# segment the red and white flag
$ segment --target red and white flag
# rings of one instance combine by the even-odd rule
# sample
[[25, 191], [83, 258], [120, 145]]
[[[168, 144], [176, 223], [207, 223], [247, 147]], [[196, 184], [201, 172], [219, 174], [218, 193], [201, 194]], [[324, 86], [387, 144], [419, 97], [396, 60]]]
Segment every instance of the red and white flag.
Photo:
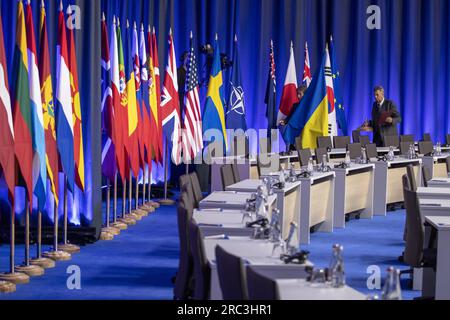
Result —
[[309, 51], [307, 41], [305, 44], [305, 60], [303, 76], [303, 84], [307, 86], [308, 87], [310, 86], [312, 79], [311, 68], [310, 64]]
[[295, 59], [294, 54], [293, 45], [291, 42], [290, 54], [290, 58], [284, 86], [281, 99], [277, 122], [278, 124], [282, 120], [286, 119], [290, 114], [294, 105], [299, 102], [297, 95], [297, 87], [298, 85], [296, 72]]
[[331, 62], [329, 53], [328, 44], [326, 47], [326, 54], [325, 75], [325, 79], [327, 92], [328, 106], [329, 113], [328, 116], [328, 132], [331, 137], [337, 136], [337, 125], [335, 105], [335, 98], [334, 93], [333, 78], [331, 66]]

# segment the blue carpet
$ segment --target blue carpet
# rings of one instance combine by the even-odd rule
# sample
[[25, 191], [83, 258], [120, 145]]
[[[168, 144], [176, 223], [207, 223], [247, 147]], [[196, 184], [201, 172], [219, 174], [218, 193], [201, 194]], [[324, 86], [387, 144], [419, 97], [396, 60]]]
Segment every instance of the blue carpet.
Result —
[[[17, 286], [17, 292], [6, 295], [0, 295], [0, 299], [34, 299], [38, 300], [55, 299], [86, 299], [90, 300], [101, 299], [173, 299], [171, 278], [177, 270], [179, 249], [176, 219], [176, 211], [174, 207], [161, 207], [156, 212], [125, 231], [113, 241], [101, 241], [82, 248], [80, 253], [74, 255], [71, 261], [57, 263], [56, 268], [47, 270], [44, 276], [31, 279], [30, 284]], [[301, 248], [311, 251], [310, 259], [319, 267], [328, 266], [331, 255], [331, 245], [338, 242], [344, 246], [345, 267], [348, 284], [363, 293], [372, 294], [377, 293], [367, 289], [367, 266], [378, 265], [381, 269], [384, 278], [387, 266], [392, 265], [406, 270], [406, 266], [399, 264], [396, 259], [403, 249], [402, 234], [403, 236], [404, 211], [397, 211], [385, 217], [376, 217], [372, 220], [349, 221], [345, 229], [337, 229], [333, 234], [321, 233], [314, 233], [311, 238], [311, 244]], [[69, 276], [66, 271], [71, 264], [81, 268], [81, 290], [69, 290], [66, 283]], [[9, 246], [3, 244], [0, 248], [0, 268], [4, 272], [8, 267]], [[16, 262], [23, 261], [23, 246], [19, 245], [15, 248], [17, 253]], [[404, 289], [403, 294], [405, 299], [410, 299], [421, 294]]]

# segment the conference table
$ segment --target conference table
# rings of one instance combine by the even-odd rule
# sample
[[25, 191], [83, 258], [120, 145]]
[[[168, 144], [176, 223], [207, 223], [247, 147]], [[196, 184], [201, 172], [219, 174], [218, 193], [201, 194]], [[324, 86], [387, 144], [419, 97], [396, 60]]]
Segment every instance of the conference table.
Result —
[[434, 178], [427, 182], [428, 187], [446, 188], [450, 188], [450, 178], [446, 177], [442, 178]]
[[[297, 182], [289, 183], [288, 181], [283, 189], [274, 188], [273, 191], [277, 198], [277, 208], [280, 212], [282, 233], [284, 239], [288, 236], [291, 221], [299, 222], [300, 216], [301, 190], [301, 182]], [[226, 187], [226, 191], [247, 192], [255, 192], [259, 186], [263, 184], [263, 180], [253, 179], [248, 179]]]
[[[247, 202], [247, 199], [251, 199], [252, 192], [219, 191], [217, 191], [212, 193], [202, 200], [199, 204], [199, 209], [222, 209], [241, 210], [245, 210]], [[270, 214], [272, 206], [276, 205], [277, 198], [275, 194], [268, 197], [269, 211]]]
[[448, 175], [446, 161], [447, 157], [450, 157], [450, 153], [445, 153], [439, 156], [424, 156], [422, 157], [423, 165], [424, 167], [429, 169], [432, 178], [448, 178]]
[[446, 199], [434, 199], [419, 197], [419, 202], [420, 210], [422, 217], [433, 216], [450, 216], [450, 198]]
[[428, 201], [429, 199], [436, 200], [450, 200], [450, 188], [442, 187], [443, 188], [431, 187], [418, 187], [417, 190], [417, 194], [419, 201], [427, 199]]
[[421, 169], [422, 159], [408, 159], [400, 157], [395, 157], [394, 161], [377, 161], [373, 162], [375, 165], [375, 175], [374, 198], [374, 215], [386, 215], [386, 205], [404, 201], [403, 192], [402, 176], [407, 173], [406, 167], [411, 164], [414, 166], [415, 177], [417, 185], [421, 185]]
[[374, 173], [375, 165], [371, 163], [369, 164], [360, 164], [352, 163], [349, 168], [332, 168], [336, 175], [335, 178], [335, 190], [336, 190], [334, 198], [334, 228], [345, 228], [345, 216], [350, 213], [360, 211], [360, 217], [369, 219], [373, 217], [374, 197]]
[[424, 219], [429, 226], [437, 231], [437, 252], [436, 271], [434, 279], [430, 279], [428, 274], [424, 273], [424, 277], [423, 281], [425, 285], [428, 279], [435, 283], [427, 283], [427, 287], [424, 291], [424, 295], [427, 296], [431, 293], [427, 291], [434, 287], [434, 296], [436, 300], [450, 300], [450, 245], [449, 247], [450, 239], [450, 216], [428, 216]]

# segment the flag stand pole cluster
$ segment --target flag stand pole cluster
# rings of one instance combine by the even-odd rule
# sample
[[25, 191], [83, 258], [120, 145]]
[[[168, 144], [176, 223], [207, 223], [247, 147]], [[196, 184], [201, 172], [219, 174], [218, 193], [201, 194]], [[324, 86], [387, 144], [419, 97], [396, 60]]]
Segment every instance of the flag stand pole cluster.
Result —
[[55, 202], [54, 213], [54, 221], [53, 242], [53, 247], [51, 251], [45, 252], [41, 255], [44, 257], [51, 259], [55, 261], [66, 261], [71, 260], [71, 254], [65, 251], [59, 250], [58, 245], [58, 234], [59, 222], [58, 209]]
[[164, 175], [164, 199], [159, 200], [160, 205], [169, 206], [176, 204], [174, 200], [168, 198], [168, 172], [169, 160], [168, 143], [169, 143], [166, 139], [165, 150], [165, 156]]
[[65, 177], [64, 190], [64, 196], [63, 207], [64, 211], [63, 222], [63, 242], [57, 246], [61, 250], [69, 253], [72, 254], [80, 252], [80, 247], [76, 245], [68, 243], [68, 192], [67, 183], [68, 185], [67, 177]]
[[117, 218], [117, 189], [118, 179], [117, 172], [115, 175], [113, 191], [113, 198], [114, 196], [113, 203], [113, 222], [111, 225], [111, 226], [120, 230], [125, 230], [129, 227], [128, 226], [126, 223], [120, 222]]
[[42, 252], [42, 214], [40, 210], [38, 213], [37, 238], [37, 242], [36, 246], [37, 250], [36, 254], [36, 258], [32, 259], [31, 258], [30, 264], [35, 265], [42, 267], [44, 269], [54, 268], [55, 266], [55, 262], [52, 258], [43, 257]]

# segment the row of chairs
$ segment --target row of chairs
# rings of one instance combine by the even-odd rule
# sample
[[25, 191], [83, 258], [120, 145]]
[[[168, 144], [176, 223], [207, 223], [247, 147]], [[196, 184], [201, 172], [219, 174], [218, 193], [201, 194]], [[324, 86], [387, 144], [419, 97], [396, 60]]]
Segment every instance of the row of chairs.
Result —
[[225, 164], [227, 165], [223, 165], [220, 169], [222, 181], [222, 186], [224, 191], [225, 190], [227, 186], [232, 185], [236, 183], [241, 181], [239, 172], [237, 164]]

